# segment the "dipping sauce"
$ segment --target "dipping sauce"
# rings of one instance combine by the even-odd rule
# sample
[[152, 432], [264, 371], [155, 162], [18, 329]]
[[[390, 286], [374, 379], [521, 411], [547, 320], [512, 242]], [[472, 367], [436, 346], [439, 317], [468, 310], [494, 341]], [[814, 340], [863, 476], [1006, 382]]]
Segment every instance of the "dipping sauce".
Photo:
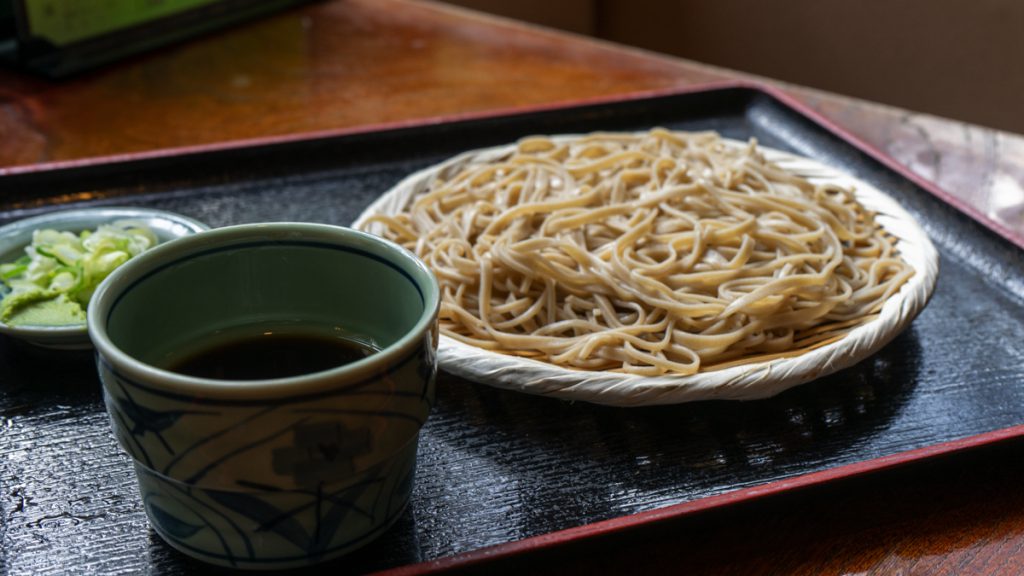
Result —
[[313, 333], [269, 332], [239, 337], [203, 349], [184, 357], [171, 365], [166, 369], [182, 374], [195, 377], [226, 380], [260, 380], [291, 377], [318, 372], [339, 367], [357, 361], [375, 353], [377, 349], [363, 342], [341, 337]]

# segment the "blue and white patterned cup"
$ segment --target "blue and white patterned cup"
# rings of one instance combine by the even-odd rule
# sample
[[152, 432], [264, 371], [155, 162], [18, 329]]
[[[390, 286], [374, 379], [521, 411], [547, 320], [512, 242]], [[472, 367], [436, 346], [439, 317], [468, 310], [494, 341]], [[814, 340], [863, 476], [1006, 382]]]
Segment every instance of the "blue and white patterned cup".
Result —
[[[99, 287], [88, 309], [88, 322], [106, 402], [118, 442], [134, 460], [145, 509], [154, 530], [173, 547], [202, 561], [239, 568], [272, 569], [304, 566], [338, 557], [372, 540], [395, 521], [408, 502], [414, 473], [418, 435], [434, 401], [439, 290], [433, 275], [409, 252], [385, 240], [353, 230], [328, 225], [284, 223], [245, 225], [216, 229], [159, 246], [122, 266]], [[263, 380], [215, 380], [188, 376], [166, 369], [174, 358], [242, 326], [313, 327], [356, 334], [377, 344], [379, 351], [351, 364], [300, 376]]]

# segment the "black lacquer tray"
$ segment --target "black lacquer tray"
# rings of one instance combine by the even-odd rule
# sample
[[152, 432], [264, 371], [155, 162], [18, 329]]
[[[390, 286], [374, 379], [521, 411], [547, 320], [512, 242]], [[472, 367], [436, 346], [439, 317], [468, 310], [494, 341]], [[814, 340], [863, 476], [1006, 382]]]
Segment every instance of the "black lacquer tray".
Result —
[[[259, 221], [305, 221], [348, 224], [376, 197], [413, 171], [468, 149], [505, 143], [527, 134], [646, 129], [655, 125], [676, 129], [712, 129], [734, 138], [756, 137], [762, 144], [808, 156], [852, 174], [897, 198], [924, 226], [941, 252], [942, 268], [933, 300], [911, 327], [878, 354], [855, 367], [763, 401], [698, 403], [665, 407], [622, 409], [529, 396], [473, 384], [441, 374], [436, 408], [423, 431], [413, 500], [401, 520], [378, 541], [327, 568], [335, 572], [365, 572], [400, 567], [413, 572], [477, 561], [486, 555], [510, 553], [877, 469], [1024, 434], [1024, 250], [946, 203], [924, 184], [780, 95], [758, 87], [735, 86], [490, 116], [164, 152], [14, 171], [0, 177], [0, 223], [71, 205], [136, 205], [175, 211], [216, 226]], [[175, 574], [212, 571], [166, 546], [148, 527], [129, 460], [115, 445], [90, 354], [56, 355], [0, 338], [0, 571], [16, 574], [60, 572]]]

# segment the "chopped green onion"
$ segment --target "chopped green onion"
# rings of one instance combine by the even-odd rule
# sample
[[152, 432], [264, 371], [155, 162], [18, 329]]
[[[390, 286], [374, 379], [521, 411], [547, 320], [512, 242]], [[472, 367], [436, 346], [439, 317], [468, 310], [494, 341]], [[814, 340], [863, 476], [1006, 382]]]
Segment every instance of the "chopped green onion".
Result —
[[68, 300], [78, 303], [84, 310], [97, 286], [115, 269], [128, 260], [157, 244], [158, 240], [153, 231], [137, 222], [125, 220], [99, 226], [95, 231], [86, 230], [78, 234], [50, 229], [34, 230], [31, 244], [25, 248], [25, 255], [14, 262], [0, 265], [0, 294], [5, 296], [0, 302], [0, 320], [11, 315], [10, 302], [29, 302], [29, 299], [12, 297], [26, 292], [45, 292], [47, 298], [65, 295]]

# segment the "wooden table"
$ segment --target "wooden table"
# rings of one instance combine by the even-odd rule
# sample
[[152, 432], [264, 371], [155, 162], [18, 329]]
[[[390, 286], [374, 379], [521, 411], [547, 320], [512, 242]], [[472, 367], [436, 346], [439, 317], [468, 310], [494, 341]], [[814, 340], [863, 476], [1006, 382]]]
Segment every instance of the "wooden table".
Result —
[[[0, 173], [37, 169], [48, 163], [228, 141], [570, 102], [751, 78], [741, 74], [419, 2], [404, 0], [338, 0], [297, 9], [58, 83], [0, 70]], [[895, 574], [1024, 574], [1024, 443], [1011, 441], [985, 448], [665, 522], [626, 533], [601, 537], [484, 566], [483, 572], [614, 573], [667, 571], [695, 574]], [[773, 83], [948, 192], [964, 206], [1012, 234], [1024, 234], [1024, 140], [1015, 135], [823, 93]]]

